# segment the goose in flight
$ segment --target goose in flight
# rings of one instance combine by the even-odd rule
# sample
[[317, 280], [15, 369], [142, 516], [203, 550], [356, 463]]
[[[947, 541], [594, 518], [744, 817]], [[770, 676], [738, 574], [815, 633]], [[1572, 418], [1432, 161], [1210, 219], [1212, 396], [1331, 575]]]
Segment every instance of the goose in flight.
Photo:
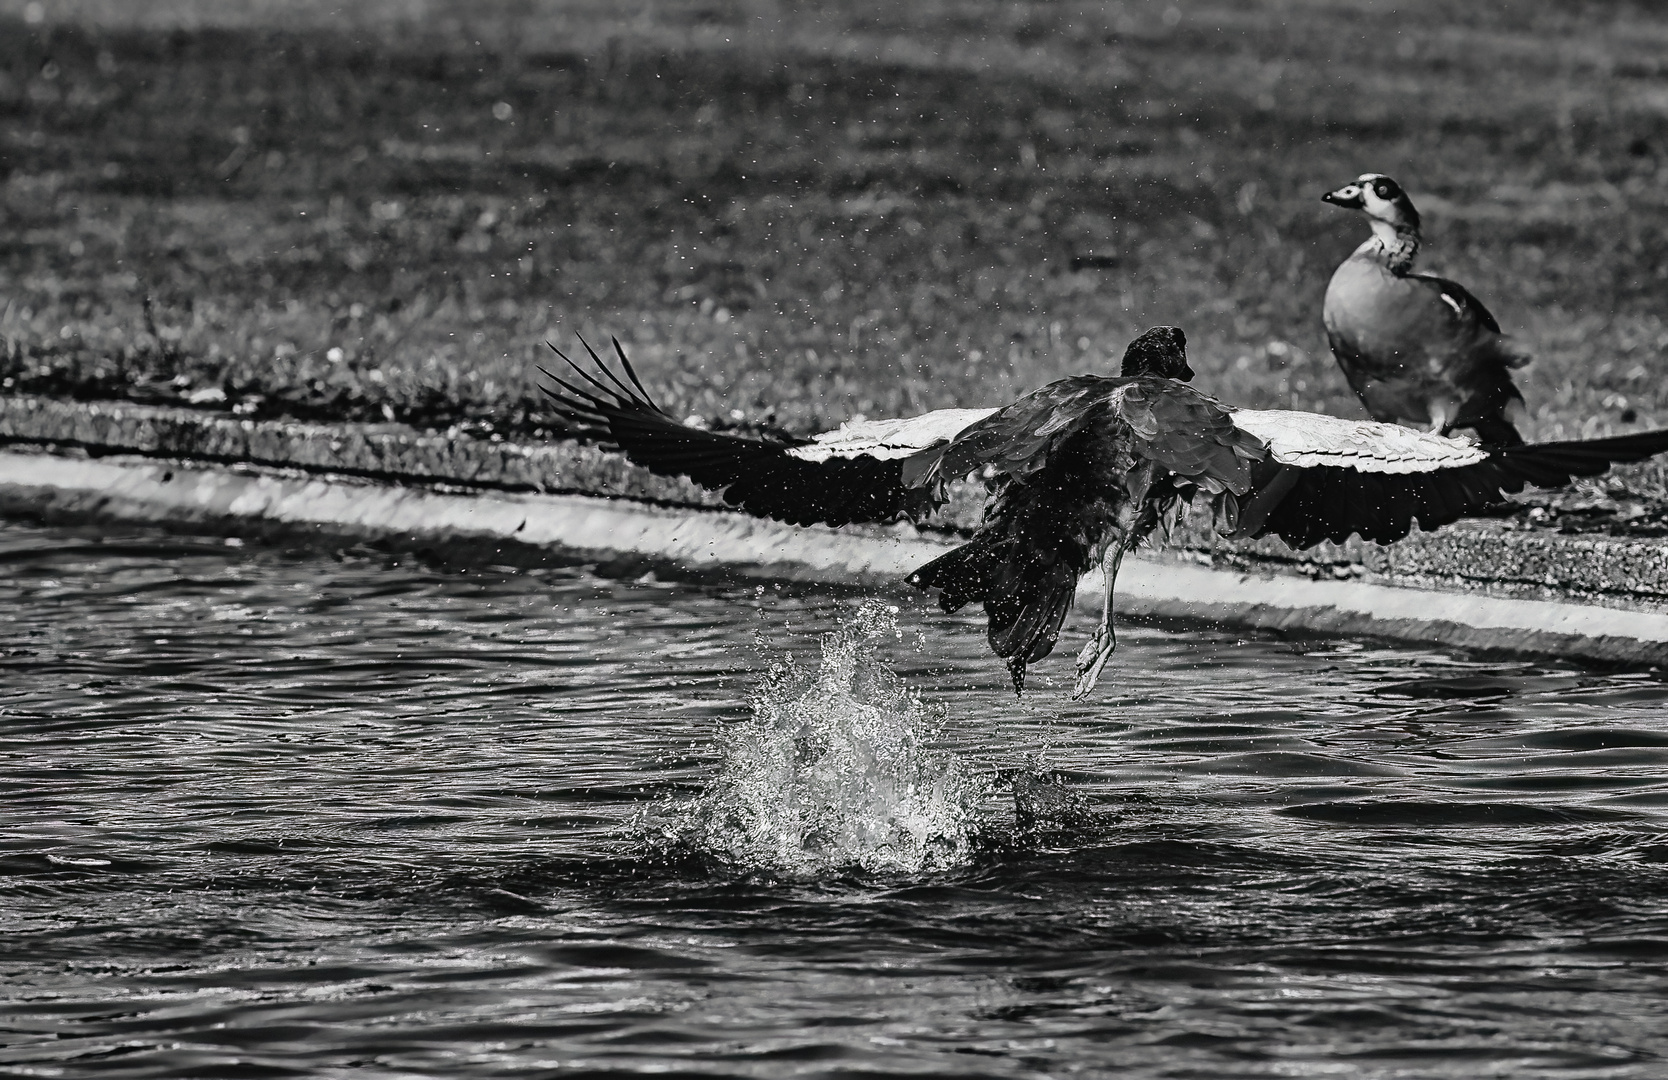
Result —
[[1457, 428], [1472, 428], [1484, 443], [1503, 446], [1523, 443], [1516, 426], [1524, 412], [1524, 402], [1509, 373], [1531, 359], [1510, 342], [1484, 304], [1458, 283], [1411, 268], [1420, 248], [1420, 216], [1404, 190], [1388, 175], [1369, 173], [1322, 196], [1323, 201], [1367, 215], [1373, 234], [1332, 274], [1323, 302], [1323, 320], [1331, 349], [1355, 393], [1375, 420], [1408, 423], [1444, 435]]
[[1052, 652], [1081, 575], [1099, 563], [1107, 587], [1101, 621], [1078, 658], [1074, 697], [1090, 691], [1116, 644], [1112, 618], [1113, 586], [1123, 554], [1193, 503], [1207, 505], [1224, 535], [1250, 537], [1274, 534], [1296, 549], [1357, 535], [1380, 544], [1448, 524], [1529, 485], [1555, 486], [1668, 450], [1668, 430], [1586, 441], [1492, 447], [1395, 425], [1292, 411], [1235, 409], [1192, 389], [1182, 330], [1156, 326], [1128, 344], [1119, 376], [1078, 375], [1051, 383], [999, 409], [944, 409], [912, 418], [853, 422], [811, 438], [755, 438], [687, 427], [658, 408], [615, 341], [621, 376], [585, 345], [593, 366], [582, 366], [555, 349], [572, 370], [548, 388], [568, 435], [617, 449], [654, 473], [686, 476], [748, 512], [796, 524], [919, 519], [947, 499], [946, 483], [978, 472], [990, 493], [981, 524], [969, 541], [911, 573], [908, 584], [937, 591], [946, 612], [979, 600], [987, 613], [989, 645], [1007, 664], [1016, 692], [1022, 691], [1027, 667]]

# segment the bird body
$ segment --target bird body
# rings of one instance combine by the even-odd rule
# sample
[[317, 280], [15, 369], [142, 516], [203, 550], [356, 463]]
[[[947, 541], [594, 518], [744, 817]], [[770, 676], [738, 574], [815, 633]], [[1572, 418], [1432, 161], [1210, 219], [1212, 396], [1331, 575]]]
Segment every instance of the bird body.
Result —
[[1522, 415], [1523, 401], [1508, 372], [1530, 359], [1506, 338], [1491, 313], [1475, 296], [1455, 282], [1411, 269], [1420, 247], [1419, 216], [1405, 193], [1390, 177], [1366, 173], [1355, 182], [1322, 196], [1330, 203], [1367, 212], [1375, 232], [1332, 274], [1323, 303], [1323, 319], [1330, 346], [1350, 385], [1375, 420], [1408, 422], [1442, 434], [1461, 428], [1473, 428], [1485, 442], [1503, 445], [1521, 443], [1514, 421]]
[[1016, 690], [1022, 689], [1027, 666], [1051, 653], [1081, 576], [1099, 563], [1107, 580], [1102, 620], [1078, 659], [1077, 696], [1091, 689], [1116, 644], [1112, 621], [1113, 585], [1122, 556], [1188, 504], [1208, 504], [1220, 531], [1231, 536], [1277, 535], [1296, 549], [1355, 536], [1382, 544], [1401, 539], [1416, 525], [1429, 531], [1490, 506], [1529, 484], [1553, 486], [1668, 450], [1668, 430], [1576, 442], [1490, 446], [1379, 422], [1349, 420], [1296, 411], [1234, 409], [1186, 385], [1185, 336], [1175, 328], [1160, 326], [1130, 343], [1120, 377], [1075, 376], [1046, 385], [999, 409], [943, 410], [904, 420], [864, 421], [807, 440], [769, 441], [684, 427], [655, 406], [615, 342], [629, 386], [593, 353], [595, 373], [568, 361], [584, 384], [558, 379], [552, 394], [571, 435], [617, 447], [642, 466], [724, 490], [726, 500], [750, 512], [796, 523], [919, 519], [947, 499], [946, 482], [976, 473], [991, 493], [981, 524], [969, 541], [908, 575], [909, 584], [937, 590], [945, 611], [976, 601], [984, 605], [992, 649], [1007, 662]]
[[920, 452], [905, 463], [899, 481], [908, 487], [981, 469], [990, 472], [992, 498], [971, 542], [913, 572], [906, 580], [917, 587], [941, 589], [940, 605], [950, 612], [975, 599], [985, 603], [992, 649], [1007, 661], [1016, 690], [1022, 689], [1027, 665], [1051, 652], [1081, 576], [1099, 563], [1108, 574], [1107, 615], [1079, 660], [1079, 683], [1090, 688], [1115, 645], [1110, 618], [1110, 585], [1124, 552], [1144, 541], [1165, 518], [1203, 494], [1217, 511], [1235, 514], [1233, 499], [1252, 489], [1252, 465], [1267, 455], [1259, 440], [1234, 426], [1229, 409], [1179, 381], [1151, 374], [1110, 378], [1086, 375], [1054, 382], [964, 427], [939, 447]]

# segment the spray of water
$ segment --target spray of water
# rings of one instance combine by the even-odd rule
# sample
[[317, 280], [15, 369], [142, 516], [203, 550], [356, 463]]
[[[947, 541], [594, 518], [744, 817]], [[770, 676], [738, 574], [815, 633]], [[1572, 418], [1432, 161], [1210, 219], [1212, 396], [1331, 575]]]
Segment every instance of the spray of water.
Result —
[[808, 674], [788, 660], [774, 666], [753, 697], [753, 717], [729, 731], [720, 775], [681, 817], [678, 837], [735, 866], [806, 876], [835, 869], [909, 873], [944, 869], [967, 861], [975, 839], [985, 783], [967, 772], [952, 754], [927, 748], [939, 719], [874, 653], [878, 642], [896, 635], [896, 608], [871, 600], [822, 640], [820, 666]]

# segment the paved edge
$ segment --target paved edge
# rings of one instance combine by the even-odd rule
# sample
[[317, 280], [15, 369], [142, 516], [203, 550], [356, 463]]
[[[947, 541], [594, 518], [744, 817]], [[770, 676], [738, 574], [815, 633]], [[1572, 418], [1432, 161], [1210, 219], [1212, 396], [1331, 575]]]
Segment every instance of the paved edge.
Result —
[[[530, 444], [417, 431], [400, 424], [322, 423], [238, 418], [175, 406], [66, 401], [32, 395], [0, 395], [0, 444], [194, 463], [200, 467], [250, 465], [398, 485], [453, 485], [485, 491], [563, 493], [621, 498], [670, 506], [726, 510], [722, 497], [683, 478], [660, 477], [614, 453], [564, 440]], [[1215, 534], [1205, 514], [1183, 520], [1167, 543], [1171, 561], [1235, 571], [1607, 607], [1668, 613], [1668, 540], [1563, 535], [1474, 518], [1383, 546], [1357, 539], [1294, 551], [1276, 538], [1227, 540]], [[985, 496], [982, 483], [958, 482], [950, 486], [950, 499], [931, 518], [935, 526], [966, 532], [979, 525]]]
[[[237, 531], [256, 529], [493, 549], [520, 546], [584, 560], [634, 559], [748, 578], [783, 579], [896, 590], [904, 573], [945, 550], [949, 543], [902, 527], [861, 532], [798, 528], [730, 512], [658, 506], [595, 497], [398, 486], [303, 474], [185, 465], [142, 459], [80, 459], [0, 450], [0, 509], [71, 519], [122, 519]], [[1511, 599], [1355, 582], [1276, 577], [1131, 558], [1120, 575], [1116, 607], [1125, 614], [1207, 621], [1271, 629], [1378, 636], [1422, 643], [1635, 664], [1668, 662], [1668, 615], [1538, 600]], [[1099, 607], [1099, 576], [1090, 575], [1079, 595], [1080, 607]]]

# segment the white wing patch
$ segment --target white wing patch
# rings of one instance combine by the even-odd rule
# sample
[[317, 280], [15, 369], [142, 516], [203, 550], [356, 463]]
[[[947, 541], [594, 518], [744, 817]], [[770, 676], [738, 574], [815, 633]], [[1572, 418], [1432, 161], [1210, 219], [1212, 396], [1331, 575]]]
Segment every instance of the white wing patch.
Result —
[[1233, 413], [1234, 424], [1268, 444], [1274, 461], [1299, 467], [1334, 466], [1372, 473], [1400, 474], [1430, 472], [1480, 463], [1490, 457], [1489, 451], [1467, 440], [1440, 436], [1392, 424], [1342, 419], [1318, 414], [1281, 410], [1240, 410]]
[[1467, 313], [1461, 303], [1447, 292], [1444, 290], [1439, 292], [1441, 299], [1449, 305], [1459, 317], [1464, 318]]
[[994, 413], [996, 409], [947, 409], [902, 419], [864, 421], [842, 424], [838, 430], [813, 436], [813, 443], [786, 449], [787, 455], [818, 463], [834, 458], [851, 458], [864, 455], [882, 460], [905, 457], [953, 438], [968, 427]]

